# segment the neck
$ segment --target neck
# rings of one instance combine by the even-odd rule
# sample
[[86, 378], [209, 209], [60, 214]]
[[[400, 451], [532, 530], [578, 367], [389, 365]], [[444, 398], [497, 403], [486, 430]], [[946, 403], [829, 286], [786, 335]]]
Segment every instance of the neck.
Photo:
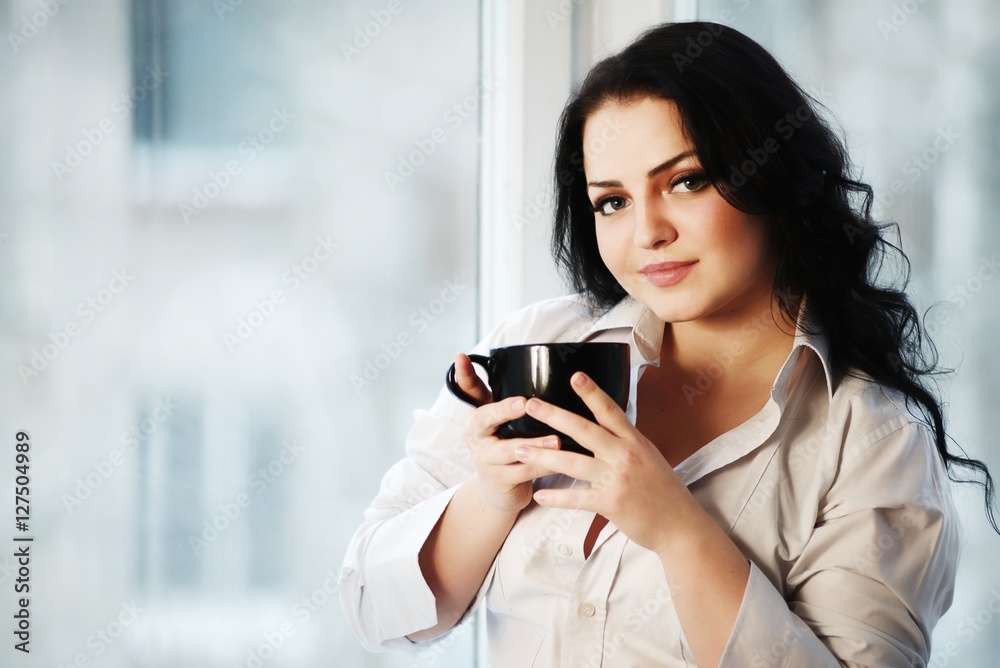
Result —
[[761, 374], [770, 382], [791, 350], [794, 341], [795, 323], [786, 317], [768, 293], [766, 296], [739, 310], [689, 322], [669, 323], [665, 325], [663, 345], [661, 349], [661, 364], [667, 363], [681, 374], [697, 374], [711, 368], [713, 374], [728, 377], [755, 377]]

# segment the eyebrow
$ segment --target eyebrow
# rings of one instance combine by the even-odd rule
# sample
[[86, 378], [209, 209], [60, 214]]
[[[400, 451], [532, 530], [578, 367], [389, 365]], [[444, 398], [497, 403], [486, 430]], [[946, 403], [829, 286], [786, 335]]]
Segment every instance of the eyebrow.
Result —
[[[695, 150], [689, 150], [669, 159], [650, 170], [647, 174], [647, 178], [652, 178], [674, 166], [681, 161], [696, 154]], [[622, 182], [615, 180], [609, 180], [607, 181], [596, 181], [587, 183], [589, 187], [609, 188], [614, 187], [623, 187]]]

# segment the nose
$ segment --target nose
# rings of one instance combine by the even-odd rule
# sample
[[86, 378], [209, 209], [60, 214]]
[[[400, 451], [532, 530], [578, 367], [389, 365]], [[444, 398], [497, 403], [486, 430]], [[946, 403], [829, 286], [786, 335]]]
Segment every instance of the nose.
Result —
[[646, 197], [641, 203], [635, 203], [634, 245], [643, 249], [654, 249], [671, 244], [677, 237], [676, 229], [670, 221], [666, 204], [657, 194]]

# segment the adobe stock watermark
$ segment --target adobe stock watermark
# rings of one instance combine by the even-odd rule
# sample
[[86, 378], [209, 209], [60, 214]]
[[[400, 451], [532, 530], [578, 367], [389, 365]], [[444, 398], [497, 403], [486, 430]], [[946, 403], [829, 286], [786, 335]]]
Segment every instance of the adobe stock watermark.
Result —
[[317, 242], [311, 252], [282, 273], [280, 280], [282, 285], [287, 286], [288, 294], [280, 288], [273, 288], [263, 298], [255, 300], [252, 310], [245, 316], [240, 317], [233, 332], [226, 331], [223, 335], [223, 339], [230, 353], [249, 340], [258, 329], [274, 315], [279, 307], [285, 304], [288, 296], [296, 292], [318, 271], [320, 267], [332, 257], [333, 251], [339, 249], [340, 245], [332, 241], [332, 234], [325, 237], [317, 237]]
[[936, 135], [925, 148], [912, 154], [900, 167], [903, 176], [908, 177], [908, 182], [900, 178], [895, 179], [890, 183], [888, 191], [874, 197], [874, 201], [879, 207], [883, 215], [888, 210], [897, 198], [907, 193], [912, 185], [921, 179], [942, 156], [950, 150], [961, 136], [949, 126], [945, 128], [939, 127]]
[[11, 555], [5, 555], [0, 563], [0, 586], [7, 582], [8, 578], [12, 578], [17, 575], [18, 568], [16, 562], [13, 561]]
[[[737, 14], [733, 10], [726, 8], [719, 13], [718, 17], [714, 22], [694, 36], [688, 36], [684, 51], [676, 51], [671, 55], [678, 73], [683, 73], [685, 67], [692, 64], [704, 53], [706, 49], [711, 47], [717, 37], [722, 34], [723, 28], [717, 24], [731, 22]], [[743, 11], [751, 4], [751, 0], [733, 0], [739, 11]]]
[[293, 605], [291, 611], [292, 618], [283, 620], [271, 631], [262, 634], [262, 642], [248, 649], [243, 664], [235, 664], [234, 668], [260, 668], [278, 652], [297, 631], [297, 627], [308, 623], [311, 618], [336, 597], [338, 590], [338, 577], [331, 569], [323, 573], [326, 577], [323, 582]]
[[69, 320], [60, 328], [48, 334], [48, 342], [40, 346], [32, 346], [28, 365], [18, 364], [16, 370], [25, 386], [33, 379], [42, 374], [70, 343], [83, 332], [84, 326], [91, 323], [108, 308], [134, 279], [125, 266], [112, 272], [112, 277], [106, 287], [79, 303], [76, 310], [83, 322], [73, 319]]
[[[990, 597], [986, 603], [975, 612], [966, 616], [955, 628], [953, 637], [961, 640], [952, 639], [939, 646], [937, 650], [933, 652], [928, 664], [929, 668], [943, 668], [952, 665], [953, 660], [960, 656], [966, 646], [972, 643], [978, 635], [989, 628], [1000, 615], [1000, 586], [991, 588]], [[953, 665], [966, 666], [966, 662], [957, 663]]]
[[806, 441], [799, 440], [789, 456], [788, 465], [790, 471], [776, 478], [770, 478], [757, 485], [747, 502], [740, 521], [748, 521], [768, 505], [795, 473], [806, 468], [815, 466], [815, 457], [825, 443], [835, 438], [833, 428], [824, 420], [822, 430], [814, 430], [819, 426], [820, 420], [814, 418], [814, 428]]
[[483, 101], [487, 99], [498, 89], [499, 85], [491, 80], [483, 80], [477, 87], [475, 92], [452, 104], [442, 115], [443, 126], [436, 127], [424, 136], [413, 141], [415, 148], [408, 153], [397, 155], [397, 166], [394, 171], [386, 170], [383, 175], [390, 192], [395, 192], [396, 188], [414, 174], [436, 151], [439, 146], [447, 141], [450, 133], [457, 131], [469, 118], [473, 118]]
[[97, 659], [103, 656], [111, 646], [115, 644], [139, 618], [146, 611], [133, 600], [129, 603], [123, 601], [116, 616], [104, 626], [95, 630], [86, 640], [86, 646], [92, 652], [79, 652], [70, 663], [65, 665], [59, 663], [59, 668], [90, 668], [92, 659]]
[[242, 5], [244, 0], [213, 0], [213, 8], [219, 20], [224, 21], [227, 14], [234, 12], [239, 7]]
[[253, 162], [296, 118], [295, 113], [289, 111], [287, 107], [273, 109], [271, 118], [255, 133], [246, 137], [237, 147], [237, 153], [240, 158], [227, 161], [223, 167], [217, 171], [209, 171], [208, 178], [201, 186], [194, 188], [191, 201], [178, 204], [179, 212], [184, 223], [190, 225], [191, 219], [198, 216], [231, 185], [235, 178], [241, 174], [245, 166]]
[[47, 27], [50, 21], [61, 11], [62, 7], [69, 4], [72, 0], [37, 0], [38, 10], [21, 18], [20, 32], [7, 32], [8, 41], [14, 53], [19, 55], [21, 49], [31, 40]]
[[[960, 137], [949, 125], [947, 129], [937, 128], [937, 135], [926, 148], [919, 152], [915, 153], [901, 165], [901, 170], [904, 175], [909, 177], [909, 183], [899, 178], [893, 180], [890, 184], [887, 192], [876, 194], [873, 198], [873, 215], [878, 218], [884, 218], [888, 216], [888, 210], [898, 197], [905, 195], [913, 184], [917, 182], [954, 144]], [[853, 243], [855, 238], [865, 231], [850, 221], [843, 224], [843, 230], [847, 237], [849, 242]]]
[[[471, 459], [471, 453], [468, 446], [464, 440], [460, 439], [453, 442], [450, 454], [442, 459], [443, 464], [431, 473], [437, 484], [425, 481], [414, 491], [406, 492], [403, 501], [408, 509], [446, 490], [448, 483], [443, 481], [454, 481], [464, 480], [474, 469]], [[399, 517], [404, 524], [410, 520], [411, 514], [404, 514]]]
[[1000, 261], [994, 252], [990, 258], [982, 257], [977, 269], [947, 294], [946, 298], [949, 302], [954, 304], [959, 308], [963, 308], [979, 294], [987, 283], [993, 280], [1000, 272]]
[[693, 405], [696, 399], [705, 395], [719, 379], [723, 377], [728, 369], [738, 361], [760, 337], [767, 329], [774, 326], [774, 315], [770, 306], [763, 310], [742, 326], [737, 337], [732, 340], [725, 350], [715, 352], [712, 357], [714, 361], [702, 368], [698, 369], [694, 384], [686, 383], [680, 387], [689, 405]]
[[[675, 582], [668, 585], [662, 585], [650, 596], [640, 604], [633, 606], [625, 616], [624, 623], [633, 635], [640, 634], [645, 626], [659, 618], [664, 609], [671, 610], [673, 606], [671, 591], [671, 587], [678, 588]], [[597, 668], [608, 665], [607, 660], [612, 659], [622, 647], [628, 643], [630, 635], [620, 630], [611, 634], [605, 633], [608, 642], [602, 642], [600, 638], [595, 641], [594, 651], [585, 662], [579, 665]]]
[[[810, 104], [803, 104], [792, 111], [777, 119], [773, 127], [775, 135], [769, 136], [757, 146], [749, 148], [745, 152], [747, 159], [736, 165], [731, 165], [728, 181], [729, 188], [734, 191], [738, 190], [766, 164], [772, 156], [778, 153], [782, 147], [782, 141], [786, 142], [792, 139], [796, 132], [816, 116]], [[829, 96], [829, 92], [824, 86], [819, 93], [821, 102]]]
[[[668, 586], [661, 586], [653, 595], [645, 600], [642, 604], [634, 606], [625, 617], [625, 624], [633, 634], [641, 633], [643, 628], [651, 621], [657, 618], [663, 609], [673, 607]], [[628, 642], [630, 636], [623, 631], [619, 630], [611, 634], [604, 634], [607, 639], [606, 643], [600, 636], [592, 642], [594, 646], [593, 650], [586, 661], [580, 665], [590, 668], [599, 668], [607, 665]]]
[[120, 123], [128, 118], [137, 105], [144, 101], [162, 82], [167, 73], [158, 68], [147, 68], [146, 75], [139, 84], [129, 91], [120, 95], [110, 105], [110, 113], [94, 126], [83, 131], [82, 138], [73, 144], [66, 146], [63, 161], [52, 161], [51, 168], [60, 182], [83, 164], [84, 160], [96, 150], [108, 136], [112, 134]]
[[292, 464], [305, 452], [305, 448], [300, 446], [295, 439], [284, 442], [281, 452], [264, 466], [258, 468], [248, 477], [247, 486], [253, 490], [253, 496], [245, 491], [239, 493], [230, 501], [218, 504], [218, 512], [203, 520], [200, 535], [188, 535], [188, 544], [196, 558], [202, 554], [239, 520], [245, 510], [251, 507], [254, 499], [262, 494], [289, 469]]
[[71, 493], [62, 493], [61, 500], [68, 513], [72, 514], [82, 506], [118, 470], [124, 466], [128, 454], [133, 452], [165, 423], [179, 407], [170, 397], [157, 399], [149, 417], [142, 420], [121, 434], [120, 441], [125, 450], [113, 449], [106, 458], [91, 463], [90, 470], [84, 475], [75, 479], [75, 485]]
[[[595, 157], [602, 154], [620, 137], [627, 125], [620, 115], [616, 115], [611, 121], [604, 121], [604, 125], [598, 133], [593, 133], [584, 146], [580, 149], [575, 150], [570, 156], [569, 161], [575, 171], [568, 169], [561, 169], [556, 176], [560, 185], [567, 186], [573, 183], [575, 179], [582, 176], [584, 159], [584, 155]], [[527, 199], [521, 211], [511, 214], [511, 221], [516, 228], [520, 229], [539, 220], [543, 215], [551, 212], [554, 200], [554, 193], [549, 189], [545, 189], [533, 198]]]
[[585, 0], [562, 0], [555, 9], [550, 9], [546, 10], [544, 15], [551, 31], [555, 31], [560, 24], [565, 23], [569, 20], [574, 12], [583, 4]]
[[936, 503], [933, 499], [924, 499], [921, 495], [905, 506], [903, 512], [890, 515], [892, 522], [879, 527], [878, 534], [853, 556], [852, 565], [856, 573], [868, 573], [878, 564], [893, 560], [906, 550], [906, 535], [914, 531], [923, 528], [926, 521], [926, 512], [922, 509], [935, 507]]
[[403, 329], [390, 339], [381, 343], [381, 352], [364, 361], [361, 374], [352, 374], [349, 379], [357, 396], [380, 378], [382, 373], [387, 369], [402, 355], [403, 351], [414, 343], [414, 335], [422, 334], [437, 320], [460, 295], [468, 290], [468, 286], [460, 284], [457, 278], [447, 281], [439, 296], [412, 312], [408, 319], [409, 327]]
[[642, 627], [660, 613], [663, 608], [672, 606], [672, 598], [668, 587], [664, 585], [660, 587], [654, 595], [648, 599], [641, 605], [634, 606], [625, 619], [625, 624], [633, 631], [637, 633], [641, 631]]
[[[789, 142], [798, 131], [816, 116], [811, 104], [807, 102], [777, 118], [773, 126], [773, 134], [745, 151], [746, 159], [736, 164], [730, 165], [730, 172], [727, 183], [730, 190], [735, 191], [743, 186], [776, 154], [780, 152], [783, 142]], [[824, 85], [809, 91], [810, 98], [822, 105], [832, 97], [832, 92]]]
[[945, 294], [947, 301], [934, 304], [925, 315], [925, 324], [936, 329], [944, 327], [951, 323], [957, 313], [973, 302], [994, 278], [1000, 274], [1000, 260], [995, 252], [990, 257], [982, 256], [977, 267]]
[[511, 221], [516, 229], [521, 229], [528, 225], [536, 223], [541, 219], [543, 215], [548, 215], [551, 211], [554, 201], [554, 195], [550, 189], [544, 189], [533, 198], [526, 199], [521, 210], [511, 214]]
[[881, 18], [875, 23], [884, 40], [888, 41], [891, 35], [901, 30], [920, 9], [922, 5], [926, 4], [927, 0], [906, 0], [897, 4], [894, 3], [888, 17]]
[[400, 0], [390, 0], [383, 9], [374, 10], [370, 11], [371, 19], [363, 24], [355, 26], [353, 33], [353, 39], [349, 42], [341, 42], [340, 47], [341, 53], [349, 64], [353, 58], [358, 55], [372, 44], [404, 9]]
[[776, 639], [769, 645], [755, 655], [751, 662], [751, 668], [769, 668], [782, 665], [794, 665], [794, 662], [789, 663], [788, 656], [801, 641], [803, 637], [812, 635], [805, 623], [800, 621], [796, 623], [792, 621], [787, 621], [782, 636]]
[[234, 664], [234, 668], [260, 668], [280, 650], [290, 638], [294, 636], [297, 630], [294, 624], [290, 621], [284, 621], [271, 631], [261, 634], [262, 642], [248, 649], [243, 663]]
[[[569, 557], [574, 549], [572, 545], [562, 540], [573, 525], [574, 521], [583, 510], [578, 507], [566, 507], [553, 514], [543, 527], [535, 529], [534, 541], [530, 543], [522, 543], [520, 550], [522, 558], [529, 559], [534, 557], [543, 551], [554, 549], [560, 556]], [[617, 477], [626, 471], [628, 464], [620, 458], [612, 462], [610, 468], [604, 470], [595, 484], [605, 488], [613, 487]], [[582, 342], [574, 345], [583, 345]]]
[[[445, 458], [440, 468], [436, 469], [432, 474], [435, 481], [451, 480], [458, 471], [459, 466], [458, 461], [465, 461], [467, 470], [471, 468], [471, 454], [468, 447], [464, 441], [460, 440], [452, 445], [450, 457]], [[425, 480], [414, 492], [405, 492], [406, 496], [402, 499], [407, 507], [413, 507], [444, 491], [446, 487], [439, 483], [435, 484]]]
[[436, 641], [425, 649], [419, 652], [416, 661], [410, 663], [406, 668], [419, 668], [434, 665], [453, 647], [455, 643], [467, 633], [469, 629], [469, 622], [465, 622], [455, 627], [444, 637]]
[[572, 552], [572, 547], [567, 544], [560, 550], [563, 538], [566, 537], [575, 520], [583, 511], [575, 508], [565, 508], [550, 514], [550, 518], [543, 527], [536, 528], [532, 541], [522, 543], [520, 547], [521, 556], [526, 559], [533, 558], [542, 552], [554, 550], [567, 558]]

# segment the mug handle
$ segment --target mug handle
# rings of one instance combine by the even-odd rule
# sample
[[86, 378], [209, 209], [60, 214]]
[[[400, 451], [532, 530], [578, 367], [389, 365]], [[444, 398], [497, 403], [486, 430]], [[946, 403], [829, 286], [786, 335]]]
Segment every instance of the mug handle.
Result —
[[[449, 390], [454, 396], [468, 404], [477, 407], [485, 405], [475, 399], [460, 388], [455, 377], [455, 364], [452, 362], [446, 375], [446, 385]], [[485, 356], [476, 354], [469, 354], [470, 361], [483, 367], [489, 373], [491, 365], [491, 359]]]

